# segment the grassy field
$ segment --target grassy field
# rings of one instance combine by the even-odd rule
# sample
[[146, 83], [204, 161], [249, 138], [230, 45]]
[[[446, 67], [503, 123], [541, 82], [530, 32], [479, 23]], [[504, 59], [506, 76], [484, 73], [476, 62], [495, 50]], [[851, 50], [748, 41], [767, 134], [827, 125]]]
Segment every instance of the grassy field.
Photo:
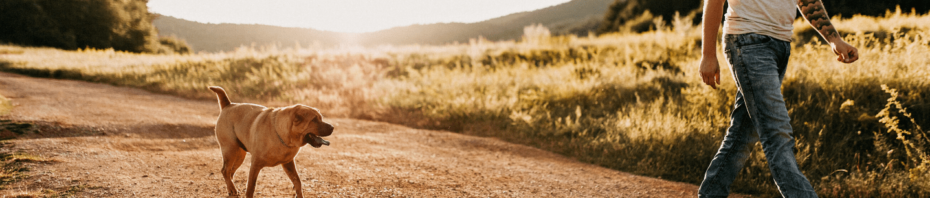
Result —
[[[701, 84], [697, 70], [700, 53], [699, 27], [690, 25], [690, 18], [671, 24], [657, 24], [658, 30], [637, 34], [618, 34], [595, 37], [552, 37], [545, 28], [528, 27], [522, 41], [491, 42], [478, 38], [466, 44], [435, 46], [344, 47], [332, 49], [290, 47], [242, 48], [234, 52], [184, 55], [145, 55], [103, 50], [64, 51], [52, 49], [0, 46], [0, 70], [35, 76], [82, 80], [140, 88], [192, 98], [211, 99], [215, 96], [204, 87], [217, 84], [228, 89], [233, 100], [277, 104], [301, 103], [321, 108], [325, 115], [386, 121], [424, 128], [449, 130], [468, 134], [497, 137], [512, 142], [531, 145], [597, 165], [648, 176], [698, 184], [724, 135], [736, 88], [731, 78], [724, 78], [722, 88], [715, 90]], [[921, 126], [930, 126], [930, 16], [889, 13], [882, 18], [856, 16], [834, 22], [848, 42], [858, 47], [862, 58], [854, 64], [837, 63], [828, 45], [821, 44], [814, 31], [803, 21], [797, 22], [789, 71], [782, 87], [792, 120], [799, 165], [822, 197], [930, 197], [930, 141]], [[736, 192], [761, 195], [778, 195], [759, 144], [732, 188]], [[731, 76], [728, 68], [720, 76]]]

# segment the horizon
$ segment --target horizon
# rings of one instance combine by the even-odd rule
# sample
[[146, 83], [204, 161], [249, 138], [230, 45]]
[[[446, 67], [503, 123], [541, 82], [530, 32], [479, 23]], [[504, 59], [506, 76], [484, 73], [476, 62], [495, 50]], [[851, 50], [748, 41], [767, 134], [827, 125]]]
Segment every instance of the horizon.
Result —
[[[462, 2], [456, 1], [408, 0], [395, 0], [391, 2], [366, 0], [349, 0], [332, 3], [323, 1], [277, 1], [273, 3], [246, 0], [232, 1], [208, 0], [182, 3], [178, 0], [153, 0], [148, 2], [149, 12], [196, 22], [215, 24], [227, 23], [232, 24], [253, 24], [300, 28], [304, 28], [341, 33], [370, 33], [397, 27], [443, 23], [474, 23], [522, 12], [532, 11], [562, 4], [571, 0], [507, 0], [503, 1], [487, 0], [479, 0]], [[407, 6], [384, 9], [384, 6], [403, 4]], [[223, 9], [214, 9], [222, 5]]]

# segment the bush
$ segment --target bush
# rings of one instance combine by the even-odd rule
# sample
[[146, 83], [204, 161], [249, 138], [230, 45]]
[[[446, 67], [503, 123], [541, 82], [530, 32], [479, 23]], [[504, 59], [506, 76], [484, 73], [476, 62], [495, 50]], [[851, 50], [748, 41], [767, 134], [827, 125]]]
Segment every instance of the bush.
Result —
[[[700, 11], [703, 2], [701, 1], [656, 0], [619, 0], [612, 4], [605, 15], [605, 17], [597, 32], [599, 34], [621, 31], [625, 27], [629, 27], [628, 22], [642, 22], [642, 14], [648, 12], [662, 18], [666, 22], [670, 22], [677, 13], [685, 14]], [[633, 25], [637, 27], [642, 25]], [[697, 19], [695, 22], [699, 22]]]
[[191, 49], [185, 41], [173, 36], [169, 37], [163, 37], [159, 38], [159, 42], [162, 47], [158, 53], [174, 53], [185, 54], [190, 53]]

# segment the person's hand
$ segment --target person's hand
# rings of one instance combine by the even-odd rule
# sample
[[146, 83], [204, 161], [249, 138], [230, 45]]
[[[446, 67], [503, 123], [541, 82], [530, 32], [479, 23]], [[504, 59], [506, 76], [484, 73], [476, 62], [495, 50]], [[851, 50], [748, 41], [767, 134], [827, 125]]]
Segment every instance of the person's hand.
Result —
[[844, 63], [853, 63], [859, 59], [859, 54], [857, 48], [854, 47], [842, 40], [837, 38], [832, 42], [830, 44], [832, 48], [834, 53], [838, 56], [837, 60]]
[[716, 85], [720, 84], [720, 77], [719, 64], [716, 56], [703, 56], [701, 60], [700, 70], [700, 74], [704, 83], [710, 86], [715, 89], [717, 89]]

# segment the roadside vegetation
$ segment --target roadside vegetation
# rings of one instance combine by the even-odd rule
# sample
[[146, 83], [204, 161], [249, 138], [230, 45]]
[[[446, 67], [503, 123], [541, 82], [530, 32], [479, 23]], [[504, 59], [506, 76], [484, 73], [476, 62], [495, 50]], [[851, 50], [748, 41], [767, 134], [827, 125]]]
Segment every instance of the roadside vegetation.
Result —
[[[603, 34], [597, 37], [554, 36], [542, 26], [528, 26], [521, 41], [493, 42], [478, 38], [466, 44], [437, 46], [388, 46], [368, 48], [343, 47], [330, 49], [272, 46], [261, 48], [243, 48], [225, 53], [156, 55], [94, 49], [67, 51], [44, 48], [0, 46], [0, 70], [34, 76], [83, 80], [139, 88], [191, 98], [213, 99], [206, 86], [225, 86], [233, 100], [279, 104], [300, 103], [318, 107], [328, 116], [369, 119], [499, 138], [544, 149], [582, 161], [631, 173], [698, 184], [723, 137], [736, 88], [732, 80], [724, 77], [722, 89], [714, 90], [702, 84], [698, 76], [700, 33], [690, 17], [675, 17], [671, 20], [651, 19], [652, 31]], [[848, 42], [859, 48], [862, 58], [855, 64], [837, 63], [829, 45], [822, 44], [806, 22], [797, 21], [794, 47], [783, 89], [792, 121], [799, 165], [822, 197], [925, 197], [930, 195], [930, 142], [923, 127], [930, 127], [930, 15], [904, 14], [897, 10], [882, 17], [855, 16], [834, 21]], [[778, 195], [759, 144], [732, 188], [735, 192], [760, 195]], [[730, 76], [728, 68], [720, 76]]]
[[[51, 159], [47, 159], [43, 157], [34, 155], [25, 151], [14, 149], [14, 143], [9, 140], [28, 133], [35, 133], [37, 129], [33, 124], [16, 122], [8, 120], [0, 119], [0, 190], [5, 190], [10, 188], [13, 183], [21, 181], [32, 176], [29, 172], [31, 171], [30, 164], [45, 164], [58, 162], [57, 160]], [[0, 96], [0, 103], [4, 103], [2, 95]], [[2, 111], [4, 107], [0, 105], [0, 111]], [[0, 112], [0, 117], [5, 115]]]
[[3, 116], [9, 114], [12, 109], [12, 103], [9, 99], [4, 97], [5, 96], [0, 95], [0, 116]]

